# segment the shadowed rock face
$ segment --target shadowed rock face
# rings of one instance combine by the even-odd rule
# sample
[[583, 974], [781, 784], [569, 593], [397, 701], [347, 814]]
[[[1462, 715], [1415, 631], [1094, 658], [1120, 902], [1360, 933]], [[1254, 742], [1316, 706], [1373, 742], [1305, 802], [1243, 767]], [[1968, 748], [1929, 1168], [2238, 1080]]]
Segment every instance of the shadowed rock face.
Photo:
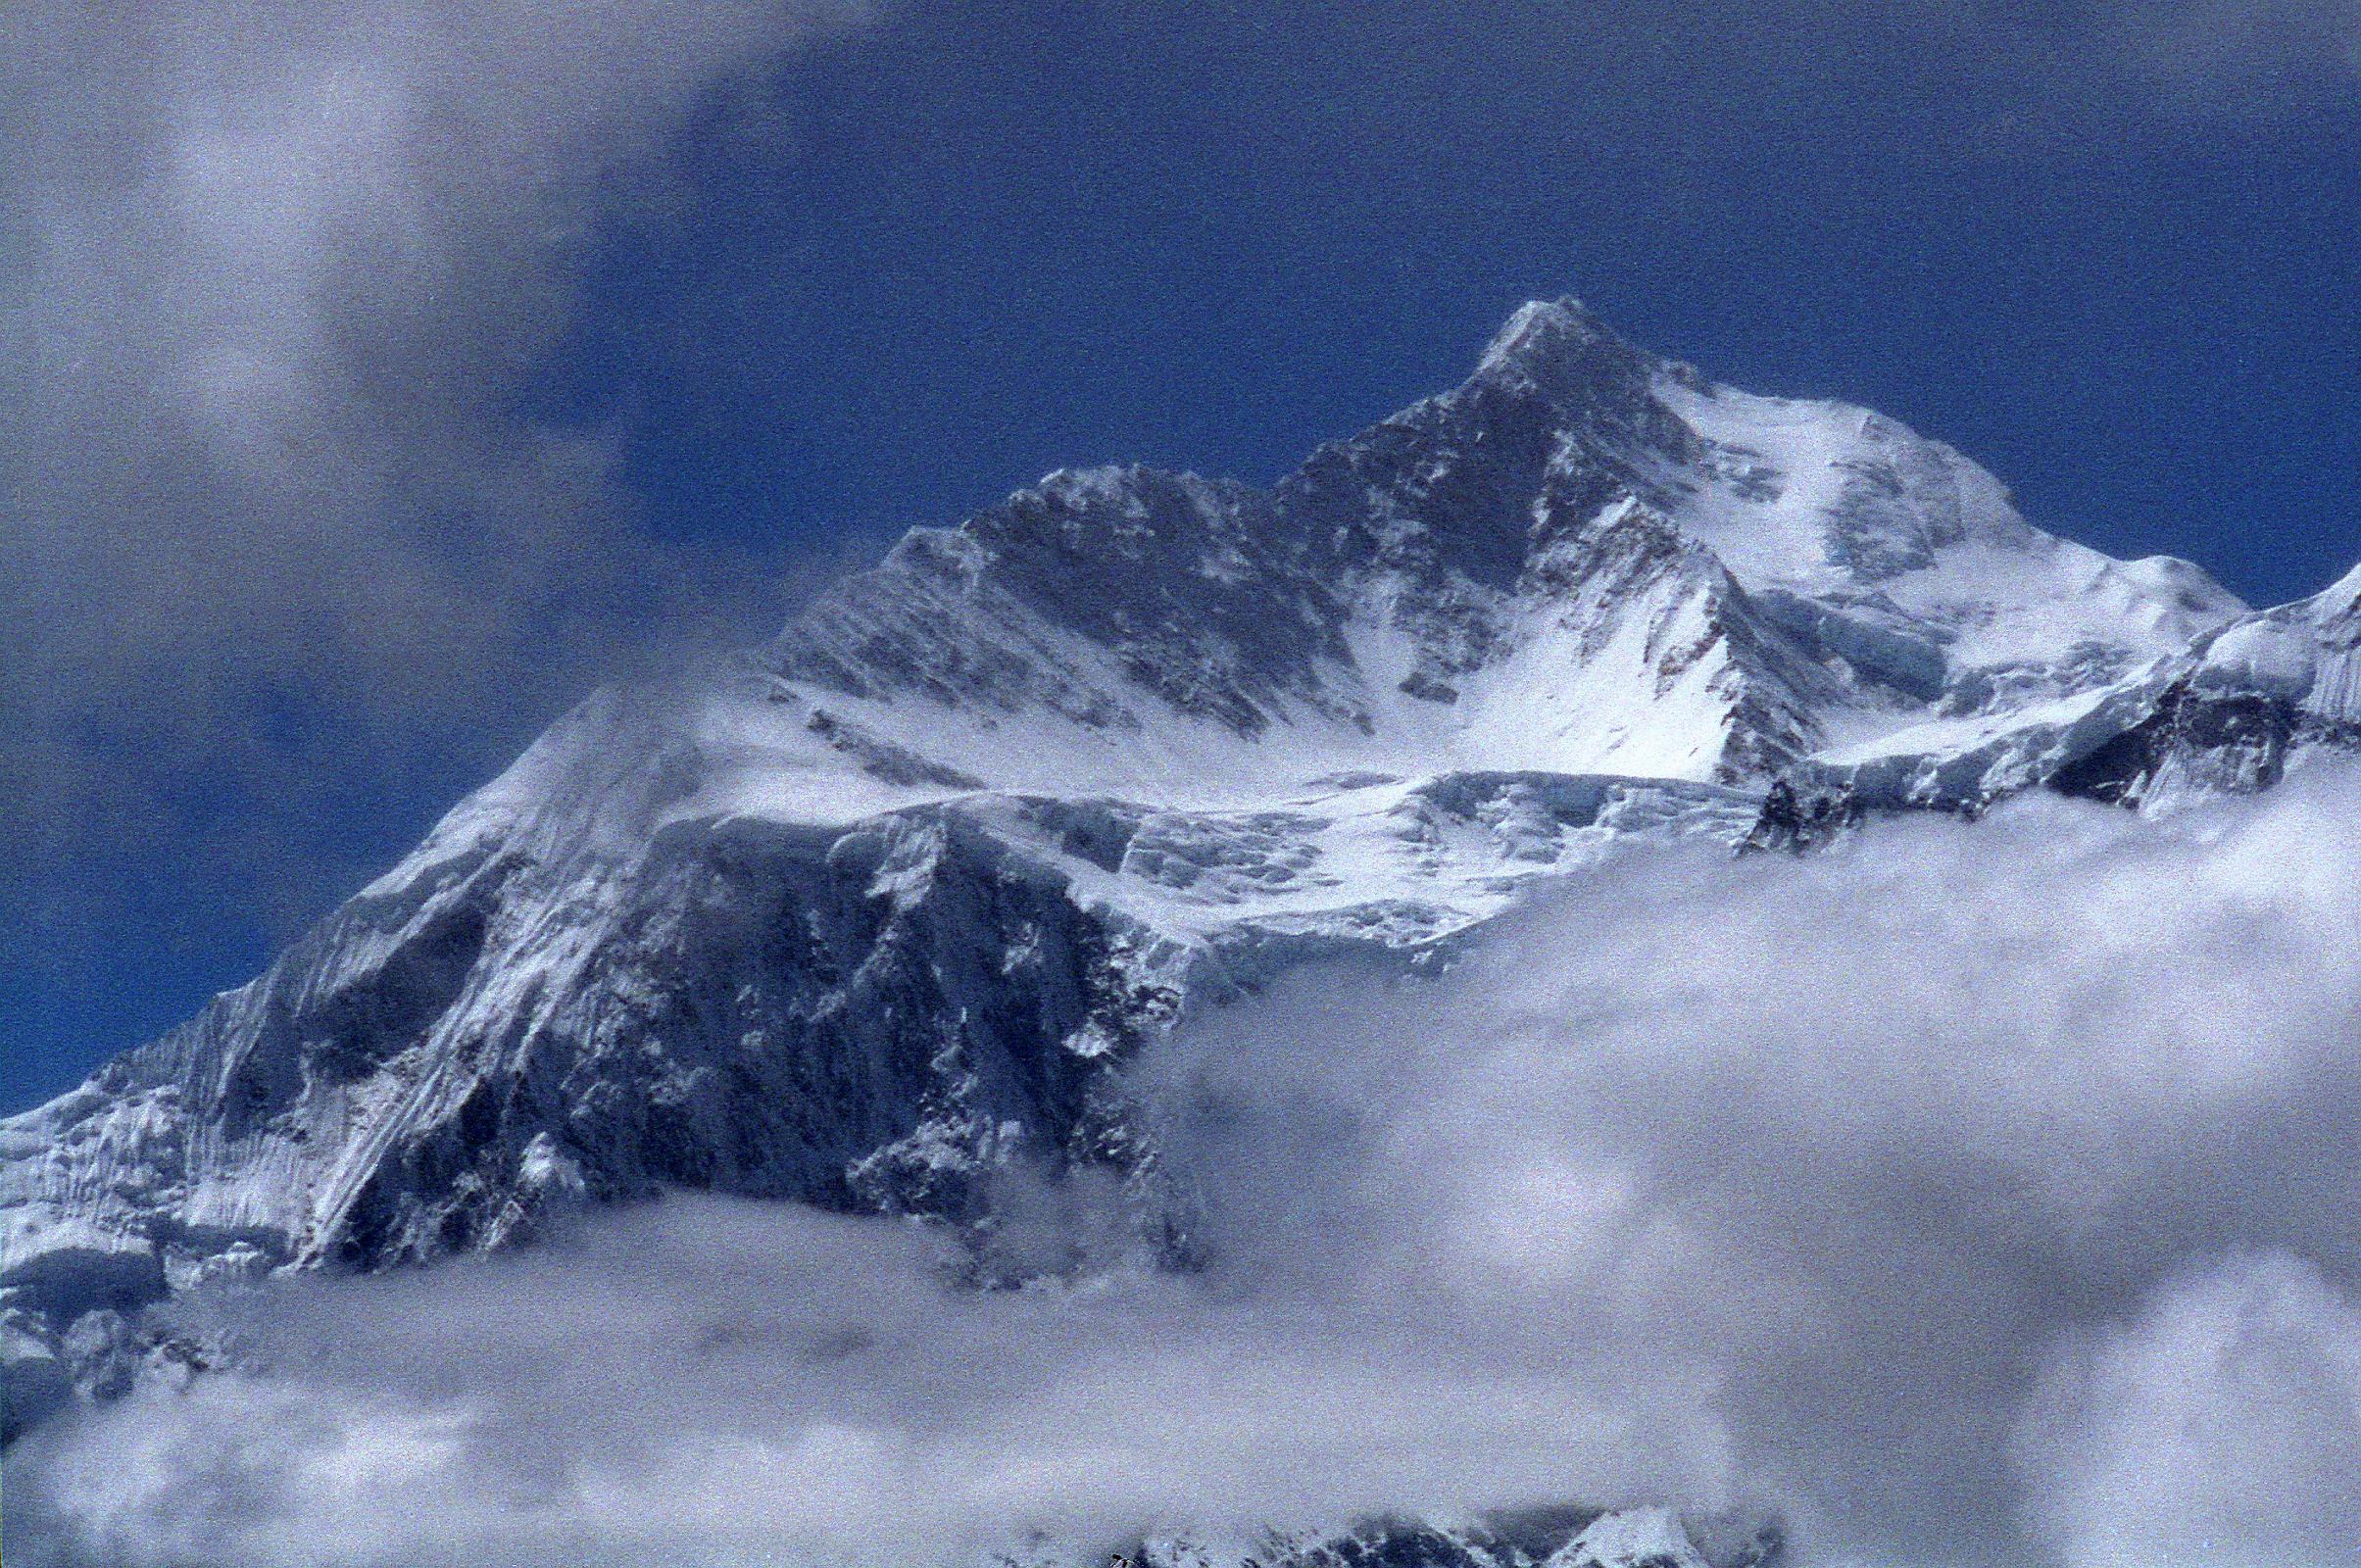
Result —
[[368, 1270], [523, 1238], [555, 1204], [626, 1199], [670, 1184], [955, 1221], [988, 1260], [1000, 1184], [1019, 1174], [1103, 1165], [1134, 1200], [1141, 1248], [1169, 1262], [1191, 1256], [1187, 1207], [1166, 1192], [1120, 1070], [1157, 1031], [1308, 957], [1370, 946], [1415, 960], [1624, 837], [1805, 845], [1872, 809], [1976, 810], [2008, 791], [2046, 786], [2151, 809], [2197, 791], [2266, 788], [2309, 749], [2353, 743], [2357, 586], [2253, 615], [2186, 563], [2111, 561], [2026, 524], [1993, 479], [1949, 449], [1856, 408], [1751, 397], [1647, 355], [1565, 302], [1520, 310], [1464, 384], [1322, 450], [1269, 491], [1135, 467], [1057, 474], [955, 528], [917, 530], [756, 654], [663, 688], [598, 693], [258, 979], [50, 1104], [0, 1125], [0, 1318], [12, 1432], [69, 1391], [107, 1388], [152, 1347], [139, 1308], [209, 1278], [317, 1265]]
[[[498, 1243], [516, 1231], [550, 1185], [601, 1199], [644, 1195], [664, 1184], [972, 1220], [983, 1214], [977, 1175], [1019, 1153], [1049, 1165], [1114, 1154], [1111, 1132], [1094, 1123], [1095, 1059], [1067, 1042], [1118, 1050], [1170, 1006], [1170, 995], [1114, 961], [1120, 932], [1077, 909], [1066, 882], [954, 810], [917, 810], [833, 836], [746, 819], [686, 824], [664, 835], [622, 884], [623, 915], [585, 931], [568, 957], [567, 991], [519, 1032], [495, 1013], [439, 1049], [467, 1091], [444, 1097], [311, 1233], [309, 1254], [363, 1268]], [[535, 1158], [562, 1160], [537, 1179]]]
[[2287, 702], [2261, 694], [2198, 694], [2184, 683], [2166, 691], [2151, 713], [2057, 769], [2049, 778], [2050, 786], [2066, 794], [2136, 808], [2152, 792], [2173, 782], [2246, 792], [2268, 788], [2280, 781], [2289, 750], [2306, 740], [2349, 740], [2341, 729], [2319, 725]]

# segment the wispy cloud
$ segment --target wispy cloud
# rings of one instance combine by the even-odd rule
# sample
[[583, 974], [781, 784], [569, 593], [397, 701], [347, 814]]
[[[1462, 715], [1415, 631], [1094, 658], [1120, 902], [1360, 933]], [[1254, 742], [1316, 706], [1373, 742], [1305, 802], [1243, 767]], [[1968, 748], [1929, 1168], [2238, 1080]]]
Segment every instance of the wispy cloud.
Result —
[[2348, 93], [2361, 86], [2361, 5], [2351, 0], [2132, 0], [2107, 12], [2102, 31], [2138, 72], [2173, 90], [2183, 108], [2248, 113], [2272, 107], [2300, 111], [2309, 95], [2324, 89]]
[[615, 476], [615, 445], [604, 432], [550, 429], [518, 415], [519, 389], [569, 320], [581, 258], [603, 206], [648, 189], [667, 137], [718, 82], [862, 14], [857, 0], [596, 0], [592, 3], [218, 0], [98, 7], [32, 0], [0, 17], [0, 335], [10, 367], [0, 424], [0, 719], [12, 736], [0, 781], [13, 804], [0, 849], [19, 867], [160, 853], [185, 864], [224, 831], [295, 850], [307, 813], [458, 750], [508, 745], [590, 683], [765, 593], [756, 571], [707, 572], [694, 553], [654, 544]]

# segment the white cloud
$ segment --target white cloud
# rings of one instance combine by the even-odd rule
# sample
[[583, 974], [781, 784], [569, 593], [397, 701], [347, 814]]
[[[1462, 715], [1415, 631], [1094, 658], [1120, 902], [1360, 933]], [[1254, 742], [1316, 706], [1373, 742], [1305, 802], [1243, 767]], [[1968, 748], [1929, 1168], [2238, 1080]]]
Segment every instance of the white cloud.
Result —
[[2162, 1287], [2136, 1321], [2092, 1332], [2062, 1348], [2030, 1406], [2018, 1452], [2038, 1515], [2062, 1544], [2064, 1560], [2076, 1568], [2274, 1568], [2285, 1563], [2349, 1561], [2361, 1535], [2361, 1307], [2316, 1268], [2283, 1252], [2230, 1258]]
[[1234, 1282], [1136, 1275], [1016, 1292], [960, 1294], [936, 1279], [917, 1232], [793, 1209], [682, 1199], [595, 1227], [567, 1250], [405, 1279], [274, 1293], [243, 1330], [270, 1371], [148, 1394], [74, 1428], [35, 1434], [12, 1460], [11, 1560], [355, 1562], [933, 1561], [1012, 1543], [1029, 1527], [1108, 1543], [1156, 1522], [1244, 1517], [1284, 1523], [1504, 1491], [1536, 1498], [1644, 1481], [1695, 1492], [1717, 1467], [1709, 1437], [1686, 1428], [1677, 1379], [1586, 1391], [1579, 1370], [1440, 1350], [1415, 1324], [1307, 1295], [1239, 1290]]

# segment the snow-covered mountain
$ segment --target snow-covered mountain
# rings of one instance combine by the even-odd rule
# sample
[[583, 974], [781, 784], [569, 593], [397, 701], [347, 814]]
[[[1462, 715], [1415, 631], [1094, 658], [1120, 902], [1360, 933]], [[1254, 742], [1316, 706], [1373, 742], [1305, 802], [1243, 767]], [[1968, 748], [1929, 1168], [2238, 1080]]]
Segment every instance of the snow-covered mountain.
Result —
[[[553, 1204], [628, 1198], [670, 1184], [958, 1220], [991, 1268], [996, 1190], [1014, 1175], [1104, 1165], [1131, 1187], [1145, 1249], [1185, 1257], [1189, 1216], [1166, 1197], [1119, 1069], [1159, 1029], [1310, 956], [1374, 945], [1415, 962], [1627, 836], [1793, 844], [1864, 809], [1977, 809], [2003, 793], [2045, 785], [2153, 810], [2194, 791], [2267, 786], [2304, 750], [2361, 739], [2361, 573], [2306, 602], [2255, 614], [2187, 562], [2120, 562], [2030, 526], [1993, 477], [1954, 451], [1863, 409], [1744, 394], [1628, 345], [1570, 301], [1517, 311], [1464, 383], [1318, 452], [1268, 490], [1134, 467], [1057, 473], [955, 528], [919, 528], [761, 649], [667, 686], [598, 693], [257, 979], [49, 1104], [0, 1124], [0, 1314], [12, 1428], [137, 1358], [143, 1305], [217, 1276], [425, 1258], [518, 1238]], [[1691, 1559], [1613, 1540], [1569, 1563]]]

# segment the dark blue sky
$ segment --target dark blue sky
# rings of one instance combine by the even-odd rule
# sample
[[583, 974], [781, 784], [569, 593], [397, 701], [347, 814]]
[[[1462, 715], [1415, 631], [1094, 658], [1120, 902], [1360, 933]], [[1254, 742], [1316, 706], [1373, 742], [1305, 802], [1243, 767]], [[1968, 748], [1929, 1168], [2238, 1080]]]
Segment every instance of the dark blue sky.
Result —
[[[2172, 3], [1979, 9], [1824, 3], [1634, 17], [1570, 5], [1239, 7], [910, 5], [796, 52], [739, 63], [664, 134], [624, 158], [567, 255], [568, 326], [536, 342], [508, 412], [618, 438], [633, 527], [759, 570], [955, 516], [1058, 465], [1138, 459], [1266, 480], [1310, 448], [1456, 379], [1500, 318], [1525, 297], [1576, 293], [1636, 340], [1746, 386], [1860, 400], [1958, 445], [2008, 480], [2035, 520], [2117, 554], [2185, 554], [2257, 603], [2312, 592], [2360, 558], [2361, 113], [2353, 36], [2336, 6], [2252, 12]], [[6, 1103], [29, 1103], [252, 973], [287, 932], [348, 892], [520, 744], [557, 699], [539, 696], [398, 750], [342, 749], [335, 704], [231, 710], [213, 721], [252, 747], [320, 760], [301, 813], [274, 815], [193, 755], [181, 767], [172, 843], [128, 858], [59, 833], [10, 883], [29, 935], [0, 961]]]
[[1192, 26], [1123, 23], [1112, 8], [1078, 7], [1051, 40], [951, 9], [814, 53], [689, 155], [703, 200], [615, 227], [593, 286], [588, 327], [557, 383], [635, 413], [634, 476], [669, 526], [730, 534], [941, 519], [1059, 463], [1137, 458], [1267, 478], [1308, 448], [1454, 379], [1506, 310], [1531, 295], [1576, 292], [1636, 339], [1748, 386], [1853, 397], [1961, 445], [2011, 481], [2038, 518], [2113, 551], [2189, 554], [2258, 600], [2311, 592], [2361, 555], [2351, 480], [2361, 430], [2350, 394], [2361, 358], [2361, 144], [2350, 105], [2255, 82], [2258, 114], [2188, 119], [2159, 113], [1995, 132], [1997, 84], [1954, 96], [1884, 77], [1907, 40], [1797, 102], [1763, 103], [1699, 61], [1634, 73], [1635, 102], [1591, 103], [1549, 66], [1570, 51], [1540, 19], [1438, 29], [1422, 8], [1355, 7], [1396, 25], [1271, 27], [1211, 13]]

